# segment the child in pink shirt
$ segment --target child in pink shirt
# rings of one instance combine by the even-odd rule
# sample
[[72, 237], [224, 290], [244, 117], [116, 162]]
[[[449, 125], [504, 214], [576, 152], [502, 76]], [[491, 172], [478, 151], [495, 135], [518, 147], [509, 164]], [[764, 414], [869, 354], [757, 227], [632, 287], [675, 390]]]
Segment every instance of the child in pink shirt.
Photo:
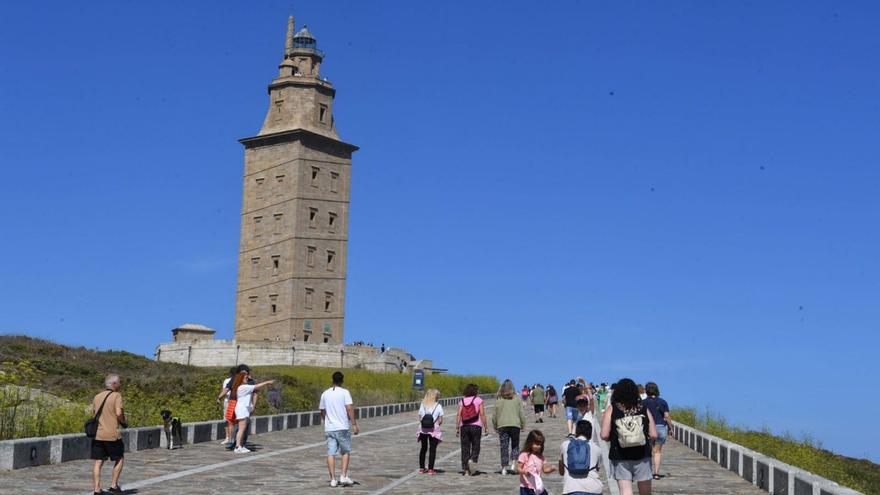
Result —
[[537, 430], [533, 430], [528, 434], [523, 448], [517, 460], [517, 468], [520, 474], [520, 495], [539, 495], [546, 494], [541, 475], [556, 472], [556, 468], [552, 466], [546, 466], [543, 455], [545, 438], [541, 431]]

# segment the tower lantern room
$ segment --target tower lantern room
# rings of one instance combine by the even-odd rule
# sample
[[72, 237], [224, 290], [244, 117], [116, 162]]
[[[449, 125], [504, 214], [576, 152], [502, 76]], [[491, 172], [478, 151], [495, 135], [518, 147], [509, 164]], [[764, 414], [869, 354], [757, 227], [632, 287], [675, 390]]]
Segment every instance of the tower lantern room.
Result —
[[279, 66], [279, 73], [269, 86], [270, 108], [260, 133], [262, 135], [303, 128], [338, 140], [332, 106], [335, 93], [332, 83], [320, 75], [320, 67], [325, 54], [317, 48], [317, 40], [305, 25], [296, 32], [292, 15], [288, 20], [284, 56]]
[[291, 15], [288, 21], [288, 27], [284, 58], [280, 66], [279, 76], [283, 77], [287, 76], [308, 77], [319, 78], [320, 66], [325, 54], [317, 48], [317, 41], [306, 25], [294, 34], [294, 19]]

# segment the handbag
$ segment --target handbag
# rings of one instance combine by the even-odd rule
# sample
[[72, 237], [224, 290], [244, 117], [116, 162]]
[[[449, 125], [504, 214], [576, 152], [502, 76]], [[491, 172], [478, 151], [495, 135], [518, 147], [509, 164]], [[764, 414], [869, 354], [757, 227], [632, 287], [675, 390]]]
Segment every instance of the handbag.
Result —
[[228, 422], [235, 422], [236, 419], [235, 410], [237, 403], [237, 399], [230, 399], [227, 404], [227, 408], [225, 412], [224, 417]]
[[88, 420], [84, 424], [84, 431], [87, 437], [93, 439], [96, 437], [99, 426], [99, 418], [101, 415], [105, 404], [110, 395], [114, 392], [110, 391], [105, 397], [102, 402], [94, 417]]

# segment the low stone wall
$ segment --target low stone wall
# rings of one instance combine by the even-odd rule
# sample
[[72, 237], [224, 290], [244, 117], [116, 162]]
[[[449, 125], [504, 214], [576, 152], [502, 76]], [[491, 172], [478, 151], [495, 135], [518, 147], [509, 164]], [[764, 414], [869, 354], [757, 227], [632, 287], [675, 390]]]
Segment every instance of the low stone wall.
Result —
[[371, 347], [305, 342], [285, 342], [221, 340], [207, 339], [192, 341], [179, 341], [161, 344], [157, 347], [155, 355], [158, 361], [200, 366], [229, 367], [244, 363], [251, 365], [297, 365], [342, 368], [363, 368], [375, 371], [399, 371], [402, 362], [409, 368], [417, 365], [431, 367], [432, 363], [428, 360], [422, 360], [418, 363], [410, 361], [408, 352], [398, 349], [389, 349], [383, 354], [379, 349]]
[[720, 466], [733, 472], [767, 492], [776, 495], [864, 495], [859, 492], [841, 486], [836, 483], [798, 468], [688, 426], [675, 423], [670, 434], [680, 442], [703, 455]]
[[[46, 437], [0, 441], [0, 470], [10, 470], [90, 458], [91, 441], [83, 434], [69, 434]], [[250, 432], [254, 434], [321, 425], [320, 411], [306, 411], [264, 416], [254, 416], [250, 424]], [[167, 443], [162, 426], [154, 426], [123, 430], [123, 441], [125, 445], [125, 453], [157, 448], [167, 448]], [[222, 440], [225, 436], [225, 421], [218, 420], [183, 424], [181, 436], [184, 444], [192, 444]], [[356, 418], [371, 418], [419, 410], [419, 402], [402, 403], [356, 407], [355, 412]], [[440, 399], [441, 406], [455, 405], [461, 398]]]

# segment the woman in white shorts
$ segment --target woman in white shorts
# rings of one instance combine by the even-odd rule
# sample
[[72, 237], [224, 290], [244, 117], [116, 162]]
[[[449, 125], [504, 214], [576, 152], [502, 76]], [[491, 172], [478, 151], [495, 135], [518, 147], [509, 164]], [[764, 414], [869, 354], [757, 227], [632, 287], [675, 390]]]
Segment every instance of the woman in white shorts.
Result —
[[649, 440], [654, 440], [657, 436], [655, 425], [650, 413], [640, 399], [637, 386], [631, 379], [625, 378], [616, 383], [610, 407], [605, 410], [602, 420], [602, 439], [610, 442], [609, 459], [611, 464], [610, 475], [617, 480], [620, 495], [633, 495], [633, 481], [638, 484], [639, 495], [650, 495], [652, 475], [651, 456], [652, 452]]
[[242, 445], [243, 436], [247, 426], [247, 421], [253, 411], [252, 402], [253, 392], [262, 388], [275, 382], [275, 380], [271, 380], [258, 383], [254, 385], [248, 385], [247, 380], [250, 375], [249, 371], [241, 370], [236, 377], [230, 395], [230, 400], [236, 400], [235, 409], [235, 419], [238, 423], [238, 432], [236, 436], [236, 446], [234, 450], [235, 453], [247, 453], [251, 451]]

